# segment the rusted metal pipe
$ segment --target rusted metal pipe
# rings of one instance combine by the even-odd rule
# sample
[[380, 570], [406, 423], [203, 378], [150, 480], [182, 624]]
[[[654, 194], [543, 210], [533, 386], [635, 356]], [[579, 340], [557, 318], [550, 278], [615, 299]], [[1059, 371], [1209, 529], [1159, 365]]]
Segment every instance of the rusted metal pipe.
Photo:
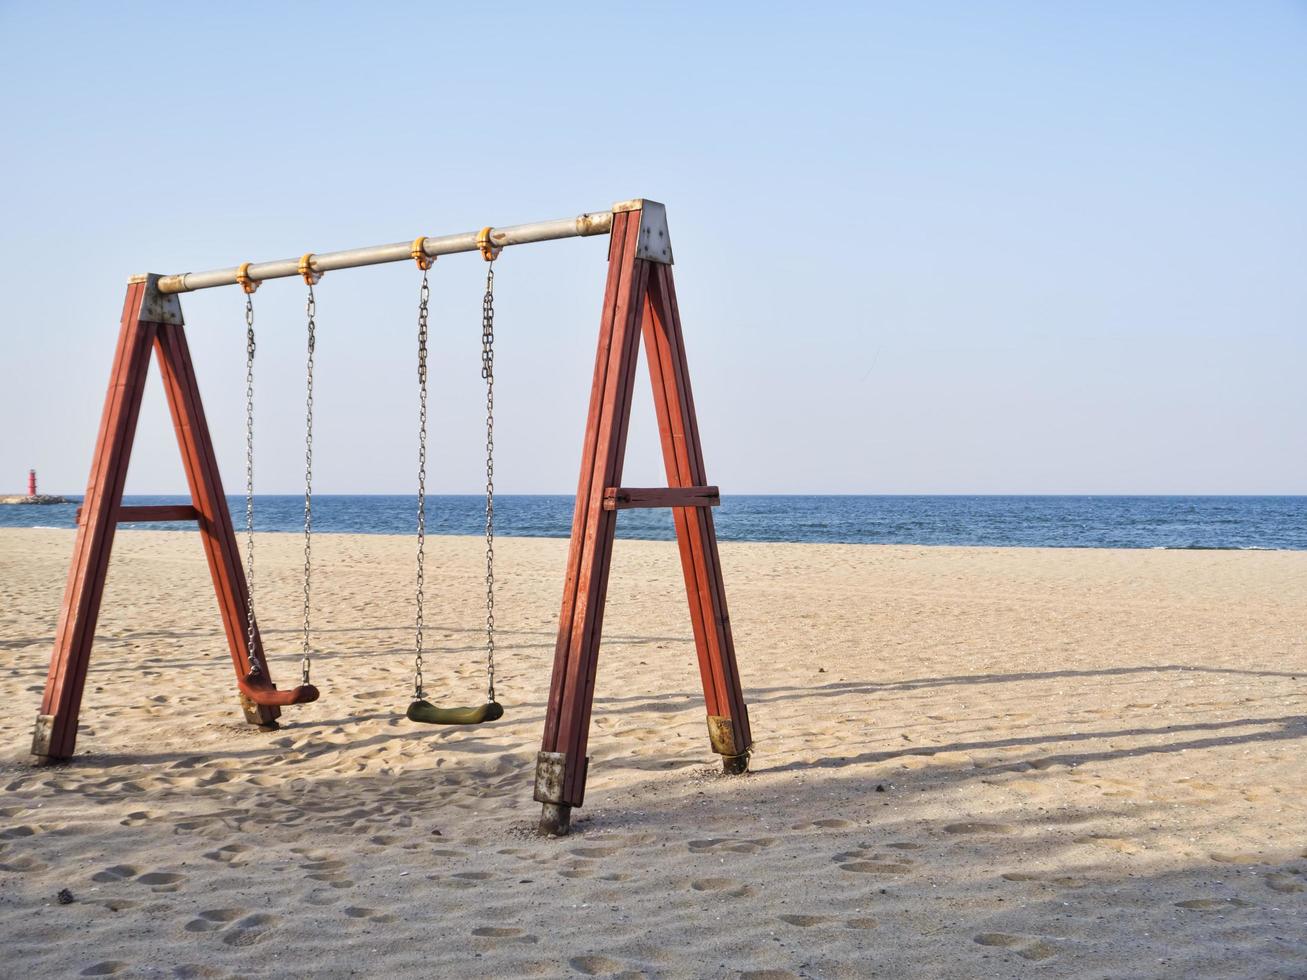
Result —
[[[610, 210], [584, 213], [574, 218], [559, 219], [491, 229], [490, 242], [497, 248], [543, 241], [608, 234], [611, 230], [614, 211], [637, 209], [642, 201], [620, 202]], [[313, 255], [311, 264], [314, 271], [321, 273], [341, 269], [412, 260], [413, 239], [402, 242]], [[163, 293], [178, 293], [237, 284], [240, 266], [225, 269], [161, 276], [156, 287]], [[428, 257], [478, 250], [477, 231], [426, 238], [422, 249]], [[249, 264], [246, 271], [250, 279], [257, 281], [298, 276], [300, 258]]]

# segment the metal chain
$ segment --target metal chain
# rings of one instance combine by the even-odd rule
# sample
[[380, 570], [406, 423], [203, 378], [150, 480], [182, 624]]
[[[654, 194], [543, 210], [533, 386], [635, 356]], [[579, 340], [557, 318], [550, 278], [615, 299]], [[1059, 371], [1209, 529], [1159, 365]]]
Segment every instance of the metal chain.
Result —
[[486, 630], [488, 701], [495, 702], [495, 679], [494, 556], [494, 347], [494, 271], [492, 258], [487, 268], [486, 289], [483, 301], [483, 327], [482, 376], [486, 383], [486, 514], [485, 530], [486, 550]]
[[418, 317], [419, 436], [418, 469], [416, 591], [414, 697], [419, 701], [425, 697], [423, 680], [424, 608], [424, 553], [426, 520], [425, 511], [427, 444], [427, 356], [429, 287], [427, 270], [423, 268]]
[[305, 465], [303, 602], [302, 682], [307, 685], [310, 679], [311, 579], [312, 507], [312, 467], [313, 433], [315, 325], [316, 307], [314, 288], [310, 282], [306, 306], [307, 324]]
[[247, 632], [247, 652], [251, 675], [261, 674], [260, 664], [254, 654], [256, 628], [254, 606], [255, 571], [254, 550], [254, 375], [255, 351], [254, 313], [251, 294], [247, 293], [245, 308], [247, 369], [246, 378], [246, 490], [245, 526], [246, 538]]

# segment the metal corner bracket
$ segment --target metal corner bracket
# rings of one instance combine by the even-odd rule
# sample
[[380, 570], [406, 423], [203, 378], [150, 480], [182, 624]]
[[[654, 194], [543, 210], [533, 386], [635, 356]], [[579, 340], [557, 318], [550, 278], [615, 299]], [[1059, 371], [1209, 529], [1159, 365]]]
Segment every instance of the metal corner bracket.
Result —
[[637, 258], [662, 264], [673, 265], [673, 256], [667, 222], [665, 205], [646, 199], [634, 199], [613, 204], [612, 213], [639, 211], [641, 216], [639, 235], [637, 246]]
[[159, 290], [158, 285], [161, 275], [148, 273], [130, 277], [129, 283], [146, 283], [146, 289], [140, 310], [140, 320], [183, 327], [184, 323], [179, 296], [174, 293], [164, 293]]

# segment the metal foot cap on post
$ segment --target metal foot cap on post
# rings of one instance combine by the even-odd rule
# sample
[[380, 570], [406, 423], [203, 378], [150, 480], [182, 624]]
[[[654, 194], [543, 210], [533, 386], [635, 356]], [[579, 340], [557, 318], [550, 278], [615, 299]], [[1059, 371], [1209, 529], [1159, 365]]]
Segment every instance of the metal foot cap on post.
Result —
[[566, 836], [570, 833], [570, 826], [572, 807], [566, 804], [544, 803], [538, 827], [538, 835], [543, 836], [559, 837]]
[[746, 752], [742, 754], [733, 756], [727, 755], [722, 755], [722, 770], [725, 775], [741, 775], [748, 772], [750, 754]]
[[537, 761], [534, 798], [543, 804], [538, 830], [539, 835], [560, 837], [569, 834], [572, 808], [572, 803], [564, 802], [563, 784], [566, 771], [566, 757], [564, 753], [540, 751]]
[[713, 751], [722, 756], [722, 773], [729, 775], [739, 775], [747, 772], [750, 754], [748, 745], [737, 746], [734, 722], [728, 717], [709, 715], [707, 719], [710, 740]]
[[43, 765], [53, 761], [63, 761], [51, 754], [51, 750], [54, 736], [55, 715], [38, 714], [34, 728], [32, 745], [30, 752], [38, 765]]

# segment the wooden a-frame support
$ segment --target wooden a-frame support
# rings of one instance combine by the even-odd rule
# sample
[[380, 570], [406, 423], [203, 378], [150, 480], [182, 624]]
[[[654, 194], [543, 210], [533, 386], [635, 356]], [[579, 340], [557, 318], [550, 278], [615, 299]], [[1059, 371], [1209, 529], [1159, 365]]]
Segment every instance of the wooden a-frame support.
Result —
[[[649, 238], [666, 232], [661, 205], [632, 201], [633, 209], [614, 214], [609, 251], [609, 267], [544, 734], [537, 763], [535, 798], [544, 805], [539, 829], [552, 835], [568, 832], [571, 809], [583, 803], [587, 766], [586, 751], [617, 510], [633, 506], [672, 506], [706, 706], [711, 745], [728, 773], [745, 772], [752, 740], [734, 652], [711, 508], [717, 502], [717, 490], [707, 484], [673, 281], [669, 246], [661, 248]], [[669, 491], [633, 490], [620, 486], [640, 340], [644, 337]], [[657, 208], [656, 220], [644, 220], [641, 205]]]
[[[79, 711], [117, 523], [125, 521], [196, 519], [204, 546], [235, 671], [242, 678], [255, 658], [269, 678], [257, 627], [252, 650], [247, 639], [247, 591], [241, 560], [204, 413], [177, 297], [157, 292], [157, 275], [134, 277], [128, 286], [117, 347], [85, 497], [79, 512], [77, 533], [48, 676], [34, 734], [31, 753], [42, 760], [63, 760], [74, 755]], [[192, 498], [191, 508], [135, 508], [122, 506], [124, 486], [152, 350], [158, 362]], [[255, 705], [237, 691], [247, 722], [274, 728], [280, 709]]]
[[[587, 765], [586, 749], [617, 512], [631, 507], [672, 507], [706, 704], [710, 742], [728, 773], [745, 772], [752, 740], [735, 657], [711, 510], [718, 502], [717, 488], [707, 484], [674, 287], [663, 208], [652, 202], [634, 201], [614, 209], [607, 280], [545, 728], [536, 771], [535, 798], [544, 805], [540, 828], [546, 833], [567, 833], [572, 808], [583, 803]], [[241, 560], [185, 336], [178, 297], [157, 290], [157, 275], [135, 277], [128, 286], [118, 343], [75, 546], [32, 751], [41, 760], [61, 760], [73, 756], [81, 701], [116, 525], [122, 521], [197, 519], [236, 675], [244, 678], [254, 659], [270, 679], [257, 627], [252, 646], [247, 642], [247, 591]], [[121, 501], [151, 350], [160, 366], [192, 497], [190, 507], [124, 507]], [[640, 340], [644, 336], [668, 484], [667, 488], [622, 488], [620, 482]], [[255, 705], [238, 693], [248, 722], [274, 728], [280, 709]]]

